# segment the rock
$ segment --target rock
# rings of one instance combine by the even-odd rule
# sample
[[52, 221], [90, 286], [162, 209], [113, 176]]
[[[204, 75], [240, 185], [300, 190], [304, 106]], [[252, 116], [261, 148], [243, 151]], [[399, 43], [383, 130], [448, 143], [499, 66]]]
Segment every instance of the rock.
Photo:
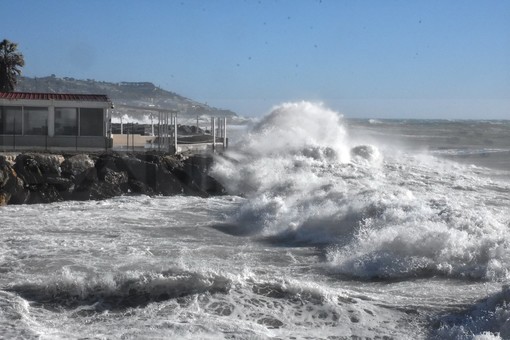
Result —
[[184, 194], [185, 190], [181, 182], [172, 172], [168, 170], [163, 167], [159, 167], [156, 173], [156, 186], [155, 190], [157, 194], [165, 195], [165, 196], [169, 195]]
[[117, 172], [111, 169], [107, 168], [105, 168], [102, 173], [102, 181], [103, 181], [107, 183], [121, 187], [126, 185], [127, 184], [129, 179], [128, 176], [127, 172], [123, 171], [121, 171]]
[[136, 158], [142, 161], [152, 163], [158, 165], [160, 165], [162, 162], [162, 158], [160, 155], [147, 153], [148, 154], [143, 153], [145, 154], [138, 154], [137, 153]]
[[8, 190], [11, 195], [9, 200], [9, 204], [24, 204], [47, 203], [56, 201], [60, 201], [63, 199], [58, 190], [54, 185], [55, 178], [60, 178], [60, 163], [63, 159], [63, 156], [53, 155], [31, 154], [21, 154], [16, 157], [16, 162], [13, 170], [10, 175], [10, 182], [4, 186], [4, 190]]
[[111, 193], [104, 187], [99, 185], [99, 183], [95, 183], [89, 186], [81, 188], [81, 190], [77, 190], [73, 191], [69, 196], [68, 194], [68, 199], [81, 201], [90, 200], [98, 200], [110, 198], [115, 196], [116, 192]]
[[28, 202], [30, 195], [30, 191], [26, 187], [22, 179], [18, 177], [12, 177], [12, 178], [3, 189], [11, 194], [10, 201], [9, 199], [9, 204], [24, 204]]
[[182, 125], [178, 125], [178, 134], [181, 135], [203, 134], [204, 134], [204, 130], [200, 128], [197, 129], [197, 126]]
[[112, 197], [121, 195], [128, 192], [129, 186], [129, 180], [127, 172], [123, 171], [117, 172], [109, 168], [104, 168], [102, 171], [102, 180], [100, 177], [100, 182], [101, 190], [105, 193], [102, 195]]
[[130, 181], [133, 180], [138, 181], [144, 183], [151, 188], [155, 190], [156, 184], [156, 178], [157, 166], [156, 164], [144, 161], [134, 158], [124, 158], [119, 162], [117, 164], [118, 168], [123, 171], [126, 171], [128, 175]]
[[12, 166], [15, 164], [15, 160], [17, 156], [17, 154], [15, 153], [5, 153], [1, 155], [0, 156], [0, 161], [4, 161], [6, 162]]
[[79, 154], [70, 157], [66, 159], [62, 162], [60, 166], [62, 173], [62, 175], [69, 178], [74, 176], [75, 178], [87, 170], [94, 167], [95, 165], [94, 161], [88, 155], [84, 154]]
[[192, 184], [193, 184], [208, 195], [221, 195], [225, 194], [225, 189], [220, 183], [210, 176], [208, 174], [213, 162], [212, 158], [208, 156], [199, 155], [195, 155], [185, 160], [183, 168], [185, 174], [190, 177]]
[[8, 204], [11, 197], [11, 194], [7, 192], [1, 191], [0, 192], [0, 206], [4, 206]]
[[183, 165], [183, 164], [182, 160], [178, 159], [174, 158], [176, 157], [164, 156], [161, 160], [162, 164], [168, 169], [171, 170], [175, 168], [182, 167]]
[[97, 173], [97, 169], [94, 167], [90, 167], [85, 170], [75, 177], [74, 183], [76, 187], [75, 191], [80, 191], [87, 190], [87, 188], [93, 186], [93, 185], [98, 183], [99, 181]]
[[67, 178], [61, 177], [48, 177], [47, 179], [47, 183], [53, 186], [60, 192], [71, 192], [74, 188], [74, 184], [72, 180]]
[[116, 172], [122, 172], [117, 165], [117, 163], [121, 162], [120, 159], [121, 157], [117, 155], [107, 153], [109, 154], [103, 154], [98, 157], [95, 163], [95, 167], [97, 170], [98, 177], [100, 181], [104, 181], [107, 173]]
[[62, 155], [44, 154], [30, 154], [29, 156], [33, 158], [38, 164], [39, 169], [44, 176], [61, 176], [61, 165], [65, 160]]
[[147, 195], [151, 196], [155, 194], [154, 190], [152, 188], [142, 181], [132, 178], [130, 179], [129, 180], [129, 187], [132, 193], [139, 194]]
[[7, 183], [9, 179], [9, 176], [7, 168], [0, 165], [0, 188], [4, 187]]
[[30, 189], [30, 194], [26, 202], [28, 204], [49, 203], [53, 202], [62, 201], [63, 198], [58, 191], [54, 186], [47, 183], [44, 183], [39, 185], [29, 187]]
[[182, 194], [206, 197], [225, 193], [224, 188], [213, 178], [208, 175], [212, 160], [211, 156], [194, 156], [188, 157], [181, 155], [176, 156], [164, 155], [156, 153], [120, 154], [110, 152], [98, 155], [92, 154], [65, 155], [22, 154], [16, 155], [14, 164], [9, 163], [6, 156], [0, 156], [0, 204], [46, 203], [64, 200], [79, 200], [104, 199], [129, 193], [151, 195], [169, 195]]
[[0, 184], [0, 190], [4, 193], [3, 198], [7, 203], [12, 204], [22, 204], [27, 202], [29, 194], [29, 191], [26, 189], [24, 181], [19, 177], [13, 167], [4, 159], [0, 159], [0, 175], [1, 179]]
[[26, 185], [32, 185], [41, 184], [45, 182], [45, 177], [42, 173], [38, 163], [31, 155], [21, 154], [16, 157], [16, 162], [14, 168], [18, 176], [22, 178]]

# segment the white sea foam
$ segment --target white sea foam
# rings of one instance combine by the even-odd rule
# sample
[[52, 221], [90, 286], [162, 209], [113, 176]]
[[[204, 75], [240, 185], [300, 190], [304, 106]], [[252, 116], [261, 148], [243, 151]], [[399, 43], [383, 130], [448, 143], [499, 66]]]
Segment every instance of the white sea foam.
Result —
[[508, 286], [503, 286], [501, 292], [495, 294], [474, 305], [469, 309], [463, 313], [459, 313], [443, 316], [440, 321], [441, 327], [436, 331], [435, 338], [440, 339], [462, 339], [485, 340], [510, 339], [510, 290]]
[[[261, 121], [241, 146], [235, 163], [231, 158], [219, 160], [213, 174], [225, 183], [231, 192], [245, 195], [246, 199], [231, 222], [237, 225], [240, 234], [267, 237], [280, 242], [328, 246], [328, 260], [331, 271], [344, 275], [365, 278], [401, 278], [440, 275], [490, 280], [501, 280], [509, 277], [510, 261], [510, 242], [509, 217], [501, 211], [501, 202], [495, 205], [490, 180], [481, 177], [470, 167], [441, 160], [425, 154], [414, 154], [385, 147], [381, 140], [378, 147], [372, 144], [351, 144], [339, 114], [316, 104], [303, 103], [283, 104]], [[500, 183], [495, 186], [508, 191], [508, 184]]]
[[[214, 173], [234, 195], [210, 198], [126, 196], [98, 202], [62, 202], [44, 205], [1, 207], [0, 264], [0, 337], [53, 339], [96, 338], [264, 339], [269, 338], [368, 338], [421, 339], [428, 338], [487, 339], [508, 338], [508, 294], [499, 281], [507, 281], [510, 257], [509, 182], [502, 181], [490, 168], [460, 165], [393, 143], [386, 143], [388, 134], [366, 134], [345, 125], [340, 115], [318, 104], [292, 103], [277, 107], [241, 144], [216, 162]], [[393, 127], [386, 121], [371, 129]], [[429, 132], [442, 125], [435, 122]]]

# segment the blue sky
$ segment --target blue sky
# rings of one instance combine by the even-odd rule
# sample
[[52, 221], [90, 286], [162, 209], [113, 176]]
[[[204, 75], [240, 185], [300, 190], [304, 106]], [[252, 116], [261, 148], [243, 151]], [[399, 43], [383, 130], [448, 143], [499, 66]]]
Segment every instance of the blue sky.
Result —
[[24, 75], [69, 77], [110, 81], [150, 81], [163, 88], [216, 107], [227, 108], [246, 116], [257, 116], [267, 113], [273, 106], [283, 102], [302, 100], [319, 101], [349, 117], [378, 118], [510, 119], [510, 1], [429, 0], [417, 1], [277, 0], [129, 1], [98, 0], [76, 1], [53, 0], [2, 0], [1, 37], [18, 43], [25, 59]]

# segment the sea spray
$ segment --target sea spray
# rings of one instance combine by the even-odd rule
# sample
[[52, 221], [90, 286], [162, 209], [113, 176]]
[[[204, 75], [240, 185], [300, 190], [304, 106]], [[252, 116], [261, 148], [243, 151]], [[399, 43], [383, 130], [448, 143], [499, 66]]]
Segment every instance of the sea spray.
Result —
[[[237, 216], [240, 228], [249, 229], [254, 233], [262, 232], [266, 235], [274, 235], [280, 232], [290, 232], [306, 222], [321, 219], [331, 213], [336, 214], [335, 209], [328, 205], [328, 196], [331, 189], [342, 188], [342, 184], [332, 185], [329, 175], [332, 167], [345, 167], [351, 156], [346, 140], [347, 136], [339, 114], [320, 105], [306, 102], [284, 104], [276, 109], [261, 121], [238, 147], [239, 152], [233, 155], [238, 160], [234, 162], [229, 159], [219, 159], [213, 170], [213, 176], [227, 185], [229, 192], [246, 196], [251, 198], [240, 210]], [[324, 202], [323, 208], [319, 207], [319, 202]]]
[[386, 147], [384, 139], [377, 141], [377, 146], [370, 144], [353, 144], [339, 114], [332, 111], [319, 104], [303, 102], [282, 105], [262, 120], [239, 146], [233, 162], [230, 158], [220, 159], [214, 169], [214, 176], [223, 180], [232, 192], [243, 195], [245, 200], [229, 223], [236, 225], [237, 235], [254, 235], [284, 244], [327, 246], [327, 263], [332, 272], [350, 277], [388, 279], [436, 276], [468, 277], [472, 279], [499, 280], [507, 278], [510, 265], [510, 232], [508, 228], [508, 217], [499, 208], [490, 206], [493, 193], [485, 180], [477, 175], [471, 167], [459, 165], [427, 155]]
[[334, 151], [337, 158], [342, 162], [348, 161], [348, 150], [345, 145], [346, 131], [341, 121], [343, 117], [338, 113], [327, 108], [323, 105], [306, 102], [286, 103], [276, 107], [254, 127], [251, 134], [241, 143], [243, 153], [253, 155], [277, 155], [281, 153], [286, 154], [290, 152], [301, 152], [310, 148], [324, 147]]

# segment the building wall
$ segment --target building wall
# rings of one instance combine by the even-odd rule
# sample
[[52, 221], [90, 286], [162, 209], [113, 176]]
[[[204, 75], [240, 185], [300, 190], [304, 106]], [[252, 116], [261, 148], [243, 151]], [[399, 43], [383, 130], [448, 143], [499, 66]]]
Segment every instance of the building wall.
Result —
[[12, 136], [0, 135], [0, 150], [3, 151], [26, 150], [42, 150], [46, 151], [57, 150], [87, 150], [108, 149], [112, 148], [112, 142], [111, 138], [105, 137], [60, 137], [38, 136]]
[[111, 139], [107, 137], [108, 103], [102, 102], [94, 102], [43, 100], [2, 100], [0, 102], [0, 145], [3, 149], [24, 148], [34, 147], [47, 149], [66, 148], [100, 148], [111, 147]]

